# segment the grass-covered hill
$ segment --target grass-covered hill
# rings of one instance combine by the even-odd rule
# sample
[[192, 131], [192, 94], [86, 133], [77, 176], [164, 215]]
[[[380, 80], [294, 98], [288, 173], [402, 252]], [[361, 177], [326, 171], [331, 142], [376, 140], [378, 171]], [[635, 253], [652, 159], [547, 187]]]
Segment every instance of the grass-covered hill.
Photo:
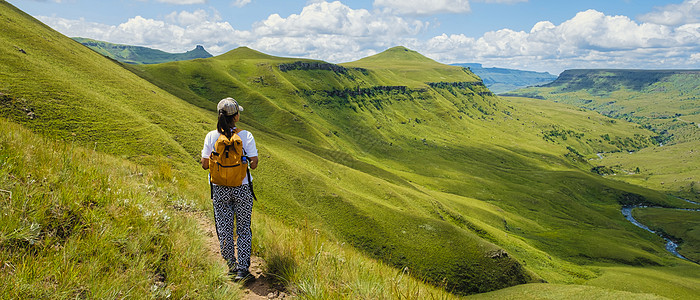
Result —
[[239, 290], [226, 284], [223, 275], [226, 268], [206, 251], [203, 233], [193, 213], [211, 205], [206, 202], [206, 192], [192, 178], [196, 171], [195, 154], [202, 142], [191, 137], [204, 135], [213, 125], [211, 112], [194, 107], [132, 74], [117, 63], [52, 30], [4, 1], [0, 1], [0, 166], [0, 279], [0, 299], [89, 298], [147, 298], [154, 297], [235, 298]]
[[543, 85], [551, 82], [558, 78], [558, 77], [547, 72], [538, 72], [513, 69], [490, 67], [492, 68], [484, 68], [480, 63], [462, 63], [454, 65], [468, 68], [482, 79], [485, 85], [493, 92], [498, 94], [536, 85]]
[[[650, 145], [652, 133], [638, 126], [562, 105], [537, 106], [526, 99], [502, 100], [491, 93], [476, 76], [464, 68], [442, 65], [401, 47], [353, 63], [334, 65], [319, 61], [274, 57], [244, 47], [207, 59], [151, 65], [120, 65], [56, 32], [1, 0], [0, 3], [0, 113], [2, 120], [0, 179], [3, 214], [0, 218], [1, 295], [8, 298], [83, 298], [150, 297], [235, 298], [237, 290], [224, 280], [225, 265], [203, 246], [206, 234], [197, 227], [202, 215], [211, 216], [206, 174], [197, 164], [203, 136], [215, 126], [213, 107], [220, 98], [233, 95], [245, 108], [241, 126], [254, 132], [260, 152], [261, 165], [256, 171], [255, 252], [268, 260], [270, 276], [277, 276], [296, 294], [309, 297], [426, 298], [415, 290], [430, 290], [403, 278], [409, 274], [459, 295], [498, 290], [509, 296], [525, 291], [545, 297], [553, 291], [612, 297], [664, 296], [681, 299], [698, 295], [700, 269], [665, 252], [661, 239], [627, 222], [619, 212], [621, 204], [643, 203], [664, 206], [691, 205], [652, 190], [604, 178], [590, 172], [585, 158], [600, 151], [629, 151]], [[512, 285], [543, 281], [558, 284], [544, 290], [541, 284]], [[391, 274], [391, 266], [405, 271]]]
[[510, 94], [548, 100], [573, 105], [618, 119], [636, 123], [656, 133], [657, 147], [650, 147], [630, 155], [623, 153], [604, 154], [605, 159], [597, 163], [611, 167], [622, 179], [696, 200], [700, 198], [700, 169], [694, 166], [700, 165], [700, 157], [697, 150], [700, 145], [700, 70], [567, 70], [561, 74], [557, 80], [547, 85], [518, 90]]
[[[700, 198], [700, 156], [698, 152], [700, 144], [700, 71], [696, 70], [566, 70], [555, 82], [539, 87], [532, 87], [511, 93], [550, 101], [539, 101], [548, 104], [552, 101], [575, 105], [588, 110], [593, 110], [617, 119], [636, 123], [655, 132], [657, 145], [632, 152], [605, 152], [591, 162], [608, 177], [663, 191], [697, 202]], [[677, 241], [683, 241], [677, 251], [690, 259], [698, 261], [700, 233], [697, 228], [700, 218], [700, 213], [674, 210], [638, 208], [635, 213], [643, 223]]]
[[208, 58], [213, 56], [202, 47], [198, 45], [192, 50], [182, 53], [170, 53], [159, 50], [146, 47], [117, 44], [101, 41], [85, 38], [75, 37], [74, 40], [103, 55], [121, 62], [131, 64], [154, 64], [175, 61], [190, 60], [200, 58]]

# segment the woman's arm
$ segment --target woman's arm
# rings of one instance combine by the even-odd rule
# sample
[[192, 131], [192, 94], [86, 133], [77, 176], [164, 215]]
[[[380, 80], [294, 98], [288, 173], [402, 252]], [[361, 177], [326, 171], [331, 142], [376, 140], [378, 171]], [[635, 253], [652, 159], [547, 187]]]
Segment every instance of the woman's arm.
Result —
[[204, 157], [202, 157], [201, 160], [201, 164], [202, 168], [206, 170], [209, 169], [209, 159]]

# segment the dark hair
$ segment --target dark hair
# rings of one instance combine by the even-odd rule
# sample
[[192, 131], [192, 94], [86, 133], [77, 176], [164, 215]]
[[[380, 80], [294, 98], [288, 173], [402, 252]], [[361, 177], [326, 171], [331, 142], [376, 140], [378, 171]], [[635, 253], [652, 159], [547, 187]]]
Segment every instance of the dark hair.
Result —
[[225, 112], [222, 110], [220, 110], [218, 116], [217, 129], [219, 133], [226, 135], [227, 138], [231, 138], [232, 134], [233, 136], [233, 131], [232, 131], [235, 126], [234, 118], [238, 113], [232, 115], [226, 116]]

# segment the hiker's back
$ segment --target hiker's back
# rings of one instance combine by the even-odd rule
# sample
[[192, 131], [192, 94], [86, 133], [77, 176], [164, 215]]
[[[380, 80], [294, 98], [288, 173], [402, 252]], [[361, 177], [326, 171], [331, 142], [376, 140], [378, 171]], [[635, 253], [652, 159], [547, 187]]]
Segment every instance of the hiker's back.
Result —
[[223, 134], [220, 135], [214, 145], [214, 148], [209, 158], [209, 168], [211, 176], [211, 182], [217, 185], [230, 186], [239, 186], [243, 184], [243, 181], [246, 176], [247, 166], [244, 161], [244, 155], [242, 145], [242, 141], [239, 135], [240, 129], [237, 129], [230, 138]]

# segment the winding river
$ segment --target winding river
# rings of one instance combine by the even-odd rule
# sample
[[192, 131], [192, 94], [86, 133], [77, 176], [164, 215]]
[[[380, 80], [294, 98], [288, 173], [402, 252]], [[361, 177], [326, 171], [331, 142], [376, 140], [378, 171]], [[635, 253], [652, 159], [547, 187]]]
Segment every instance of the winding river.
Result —
[[[652, 230], [647, 226], [641, 223], [635, 219], [632, 215], [632, 210], [635, 208], [646, 208], [650, 206], [636, 205], [638, 206], [627, 206], [622, 208], [621, 211], [625, 218], [633, 224], [638, 227], [650, 232], [658, 235], [663, 238], [666, 242], [665, 246], [666, 250], [678, 257], [685, 260], [690, 261], [685, 257], [679, 253], [677, 251], [678, 244], [667, 237], [659, 233]], [[670, 208], [666, 209], [673, 209], [691, 211], [700, 211], [700, 209], [692, 209]], [[693, 204], [700, 205], [700, 203], [681, 198], [675, 197]]]

